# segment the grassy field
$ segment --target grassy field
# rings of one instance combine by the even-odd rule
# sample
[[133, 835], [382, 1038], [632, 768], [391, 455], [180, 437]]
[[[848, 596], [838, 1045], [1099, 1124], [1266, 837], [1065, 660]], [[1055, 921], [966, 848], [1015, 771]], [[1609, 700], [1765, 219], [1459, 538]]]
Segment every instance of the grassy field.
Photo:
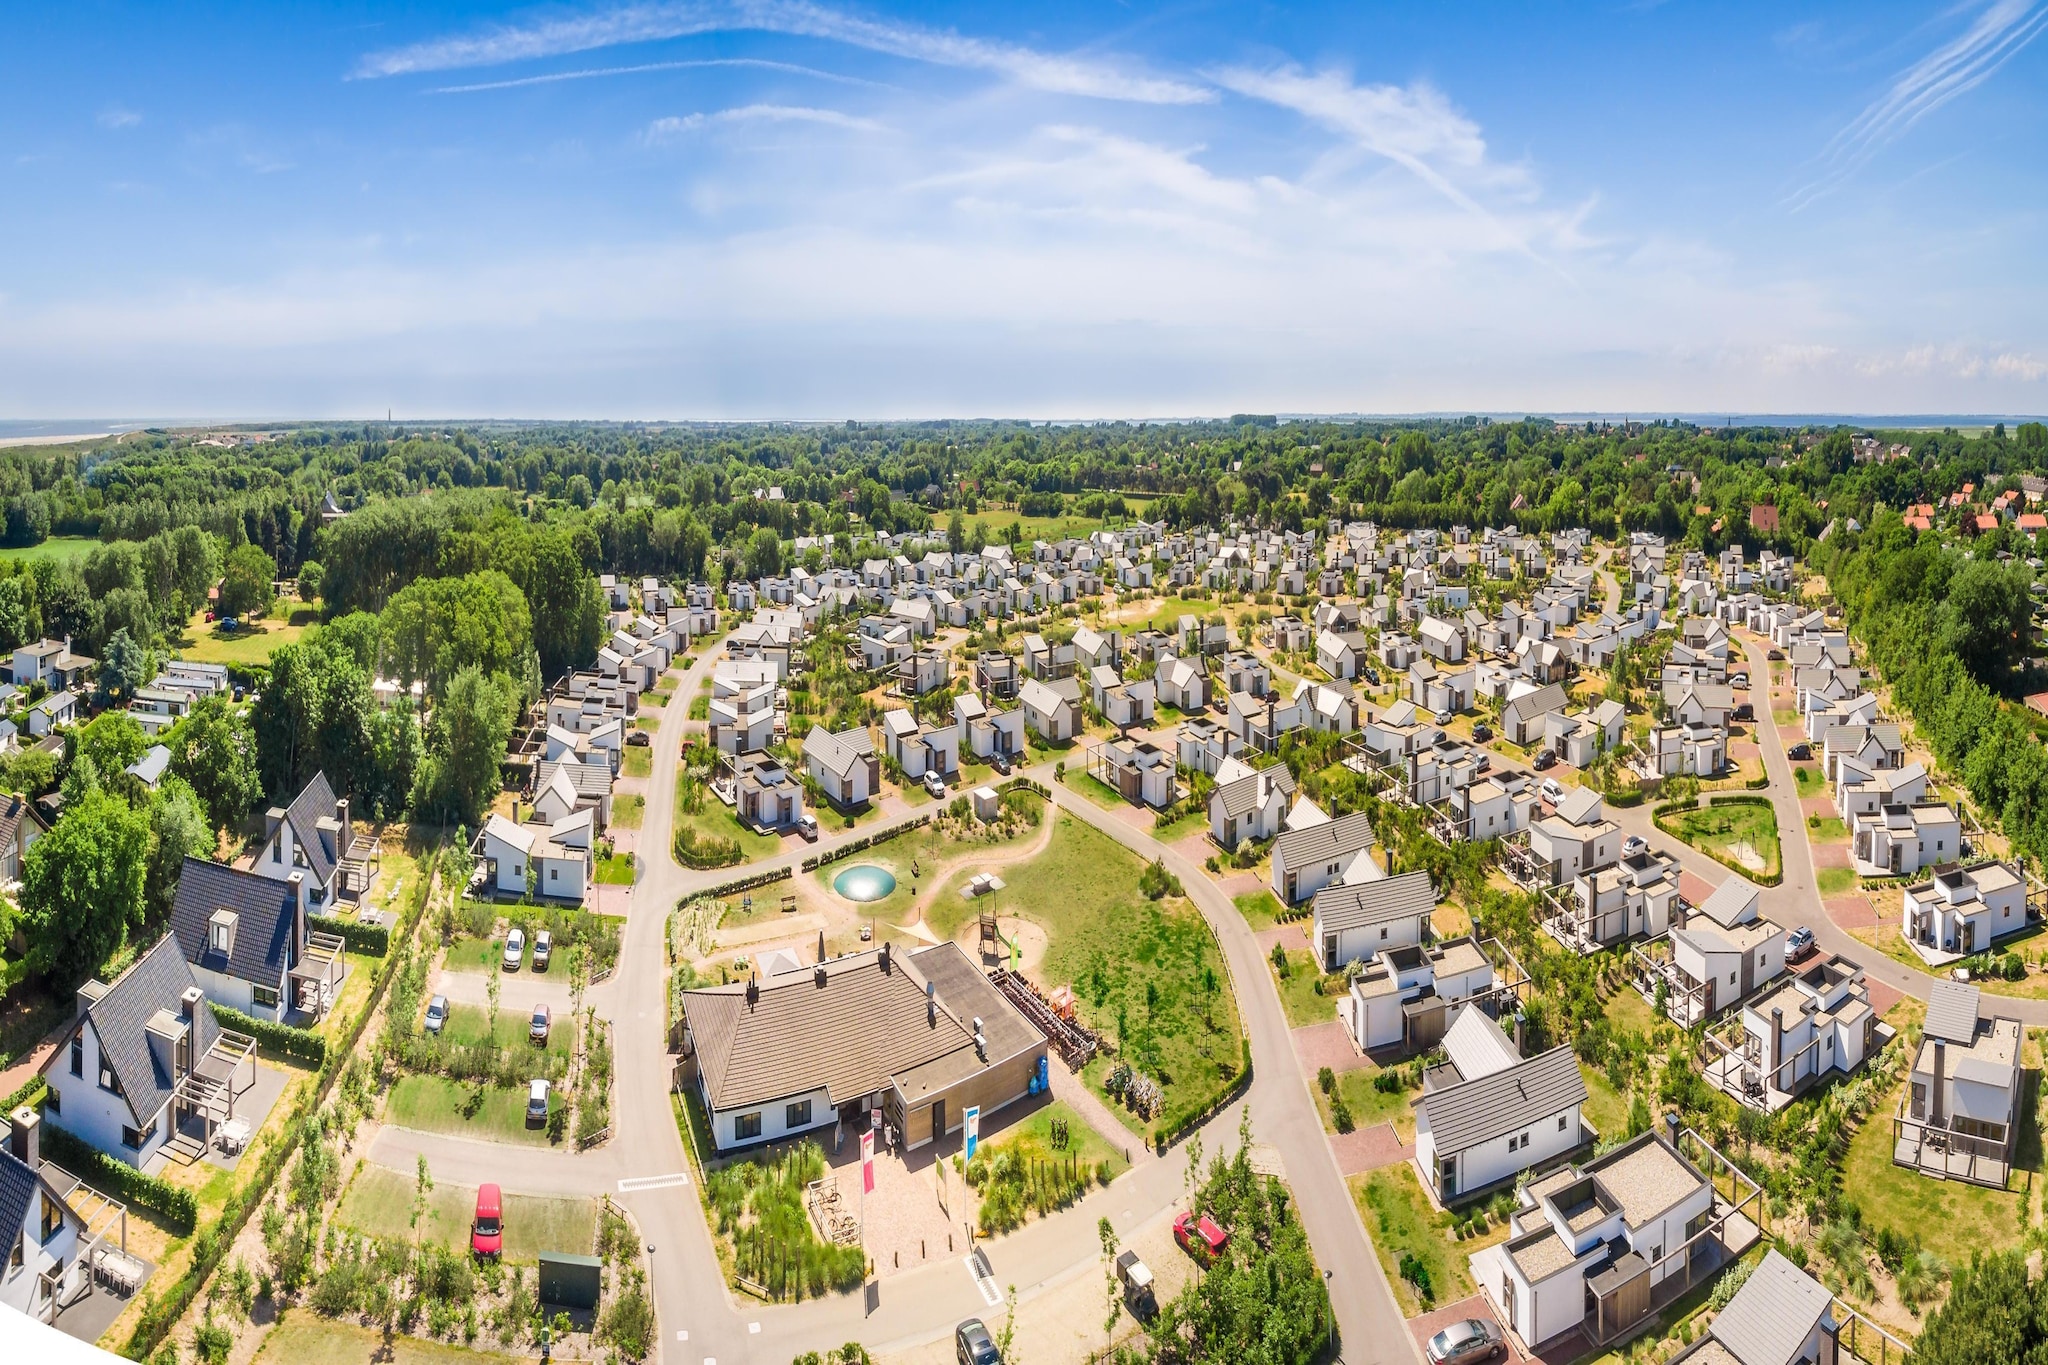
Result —
[[1779, 838], [1772, 807], [1766, 802], [1727, 802], [1657, 818], [1658, 826], [1728, 867], [1754, 879], [1772, 881], [1780, 875]]
[[[1450, 1217], [1434, 1210], [1409, 1164], [1405, 1162], [1349, 1179], [1353, 1197], [1387, 1277], [1407, 1315], [1413, 1316], [1427, 1308], [1456, 1302], [1476, 1292], [1466, 1259], [1473, 1251], [1505, 1237], [1505, 1224], [1497, 1226], [1489, 1235], [1462, 1243], [1452, 1240]], [[1425, 1305], [1417, 1294], [1416, 1286], [1400, 1276], [1402, 1255], [1411, 1253], [1425, 1265], [1433, 1291], [1431, 1304]]]
[[702, 792], [699, 808], [695, 813], [686, 813], [681, 800], [682, 775], [678, 775], [678, 798], [674, 813], [675, 828], [688, 826], [695, 829], [700, 836], [736, 840], [742, 851], [742, 862], [774, 856], [783, 845], [778, 836], [759, 833], [742, 825], [733, 810], [706, 790]]
[[1117, 792], [1098, 779], [1071, 766], [1062, 780], [1067, 787], [1084, 796], [1099, 807], [1113, 810], [1127, 804]]
[[[462, 938], [449, 948], [445, 961], [448, 970], [480, 971], [502, 971], [503, 934], [486, 938]], [[531, 966], [532, 944], [530, 935], [522, 950], [518, 971], [527, 971]]]
[[[1368, 1066], [1336, 1075], [1336, 1091], [1352, 1114], [1355, 1129], [1362, 1129], [1384, 1123], [1391, 1123], [1403, 1144], [1414, 1141], [1415, 1113], [1412, 1101], [1417, 1093], [1404, 1087], [1390, 1091], [1379, 1090], [1374, 1082], [1383, 1072], [1382, 1067]], [[1324, 1094], [1318, 1083], [1313, 1090], [1327, 1132], [1338, 1132], [1333, 1116], [1332, 1097]]]
[[[494, 1036], [487, 1008], [468, 1004], [451, 1004], [442, 1035], [451, 1042], [467, 1044], [483, 1041], [489, 1034], [499, 1046], [532, 1046], [528, 1037], [530, 1006], [516, 1000], [516, 987], [509, 984], [502, 994]], [[572, 1051], [573, 1026], [565, 1015], [553, 1019], [546, 1051], [566, 1056]]]
[[[466, 1112], [474, 1088], [436, 1075], [405, 1075], [390, 1090], [384, 1121], [420, 1131], [445, 1133], [514, 1145], [541, 1147], [550, 1145], [545, 1126], [528, 1126], [525, 1121], [526, 1088], [482, 1087], [482, 1101], [473, 1114]], [[550, 1113], [564, 1105], [564, 1096], [555, 1088], [550, 1095]]]
[[1855, 890], [1858, 884], [1858, 876], [1852, 868], [1831, 867], [1816, 869], [1815, 877], [1818, 893], [1823, 896], [1836, 896]]
[[[588, 1254], [594, 1242], [597, 1208], [595, 1199], [534, 1196], [508, 1192], [504, 1194], [504, 1261], [534, 1262], [542, 1250]], [[340, 1224], [377, 1237], [409, 1238], [414, 1232], [411, 1222], [415, 1191], [414, 1178], [373, 1165], [364, 1165], [345, 1193], [335, 1217]], [[468, 1248], [476, 1197], [475, 1187], [438, 1182], [428, 1194], [419, 1232], [422, 1240], [460, 1251]]]
[[[1034, 1110], [1022, 1120], [1005, 1128], [982, 1143], [982, 1148], [990, 1152], [1008, 1150], [1023, 1160], [1077, 1157], [1091, 1167], [1099, 1161], [1109, 1161], [1111, 1179], [1128, 1169], [1123, 1147], [1115, 1145], [1094, 1129], [1083, 1116], [1063, 1102], [1054, 1100]], [[1069, 1145], [1064, 1149], [1055, 1149], [1050, 1138], [1054, 1120], [1065, 1121], [1069, 1131]]]
[[0, 559], [27, 562], [46, 560], [68, 561], [80, 558], [102, 543], [98, 539], [82, 537], [53, 537], [35, 545], [16, 547], [0, 547]]
[[1290, 1027], [1296, 1028], [1327, 1022], [1335, 1017], [1335, 996], [1316, 989], [1320, 982], [1328, 991], [1334, 981], [1341, 990], [1341, 976], [1324, 977], [1318, 970], [1316, 960], [1312, 953], [1298, 950], [1287, 952], [1288, 972], [1284, 977], [1268, 955], [1267, 962], [1287, 1015]]
[[[1000, 910], [1041, 924], [1049, 936], [1045, 957], [1035, 974], [1044, 986], [1073, 985], [1086, 1023], [1117, 1035], [1122, 1054], [1163, 1083], [1166, 1098], [1160, 1121], [1204, 1109], [1232, 1083], [1244, 1063], [1241, 1026], [1220, 953], [1199, 913], [1182, 900], [1149, 901], [1138, 887], [1145, 864], [1104, 835], [1066, 815], [1059, 815], [1050, 843], [1040, 856], [1004, 869]], [[971, 912], [970, 903], [949, 894], [936, 897], [932, 928], [950, 936]], [[1083, 1074], [1099, 1092], [1111, 1064], [1100, 1057]], [[1147, 1125], [1115, 1105], [1136, 1132]]]
[[644, 820], [646, 805], [645, 797], [637, 794], [625, 794], [614, 797], [612, 823], [617, 827], [629, 830], [639, 830]]
[[632, 886], [635, 878], [632, 854], [621, 854], [611, 857], [598, 857], [594, 859], [596, 880], [599, 884]]
[[232, 633], [223, 633], [217, 626], [205, 622], [203, 611], [188, 622], [178, 653], [191, 661], [224, 664], [265, 664], [277, 648], [297, 641], [316, 620], [314, 608], [303, 604], [280, 604], [279, 611], [289, 613], [284, 620], [265, 619], [246, 624]]
[[1271, 891], [1263, 890], [1234, 897], [1234, 903], [1254, 932], [1273, 927], [1278, 922], [1282, 907]]
[[1166, 825], [1155, 827], [1153, 837], [1161, 843], [1171, 844], [1206, 829], [1208, 825], [1207, 811], [1198, 809], [1189, 812]]
[[651, 775], [652, 767], [651, 745], [629, 745], [624, 748], [622, 763], [622, 776], [632, 778], [646, 778]]
[[1824, 793], [1827, 785], [1818, 766], [1810, 764], [1794, 764], [1793, 771], [1797, 793], [1802, 800]]
[[394, 1334], [387, 1338], [383, 1332], [301, 1311], [281, 1319], [265, 1338], [254, 1359], [274, 1365], [358, 1365], [369, 1360], [384, 1365], [515, 1365], [529, 1358]]
[[[1870, 1117], [1853, 1136], [1843, 1170], [1843, 1188], [1853, 1192], [1868, 1229], [1888, 1228], [1921, 1238], [1922, 1244], [1952, 1265], [1966, 1264], [1974, 1251], [1999, 1251], [2019, 1244], [2023, 1237], [2017, 1225], [2018, 1194], [1989, 1189], [1956, 1181], [1938, 1181], [1892, 1163], [1893, 1131], [1890, 1116], [1897, 1111], [1901, 1091], [1894, 1091], [1873, 1106]], [[2020, 1156], [2038, 1175], [2039, 1145], [2022, 1138]], [[2029, 1074], [2022, 1109], [2029, 1112], [2035, 1077]], [[2015, 1186], [2028, 1178], [2022, 1171], [2015, 1174]]]
[[1580, 1069], [1589, 1093], [1589, 1098], [1582, 1111], [1584, 1119], [1604, 1137], [1618, 1136], [1627, 1129], [1628, 1100], [1610, 1084], [1604, 1072], [1593, 1069], [1581, 1062]]
[[[1038, 836], [1042, 826], [1029, 827], [1019, 836], [996, 839], [984, 837], [952, 839], [929, 826], [896, 837], [810, 873], [820, 887], [830, 892], [834, 879], [850, 867], [865, 863], [885, 868], [896, 878], [896, 889], [890, 896], [859, 906], [861, 915], [879, 921], [898, 922], [907, 914], [921, 887], [927, 887], [937, 865], [979, 853], [1005, 849]], [[929, 912], [936, 932], [951, 933], [974, 911], [973, 903], [948, 892]], [[959, 873], [948, 876], [955, 881], [979, 871], [970, 861]], [[1010, 896], [998, 892], [999, 910], [1010, 914]], [[1007, 884], [1010, 868], [997, 869]], [[954, 929], [938, 928], [941, 923], [950, 923]]]

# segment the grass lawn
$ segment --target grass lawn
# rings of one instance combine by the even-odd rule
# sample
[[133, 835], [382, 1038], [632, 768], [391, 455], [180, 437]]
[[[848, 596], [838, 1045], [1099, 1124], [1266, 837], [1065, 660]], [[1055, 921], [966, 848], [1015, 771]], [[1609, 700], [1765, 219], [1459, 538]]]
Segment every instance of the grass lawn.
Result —
[[[479, 972], [502, 971], [503, 934], [495, 934], [488, 938], [462, 938], [449, 948], [445, 961], [447, 969]], [[522, 949], [519, 971], [525, 971], [530, 967], [532, 946], [530, 937]]]
[[[1078, 1157], [1091, 1169], [1099, 1161], [1108, 1160], [1111, 1179], [1129, 1168], [1122, 1146], [1114, 1144], [1094, 1129], [1083, 1116], [1063, 1102], [1055, 1100], [1033, 1111], [1024, 1119], [983, 1140], [981, 1146], [991, 1152], [1008, 1150], [1024, 1160]], [[1064, 1120], [1069, 1130], [1069, 1146], [1056, 1150], [1051, 1144], [1051, 1129], [1054, 1120]]]
[[1657, 818], [1658, 826], [1734, 870], [1755, 879], [1773, 880], [1780, 875], [1780, 849], [1774, 811], [1767, 801], [1722, 803]]
[[1589, 1093], [1589, 1098], [1582, 1111], [1583, 1117], [1604, 1137], [1615, 1137], [1625, 1132], [1627, 1125], [1628, 1100], [1610, 1084], [1604, 1072], [1592, 1068], [1581, 1062], [1580, 1069]]
[[645, 797], [637, 794], [624, 794], [614, 798], [612, 823], [619, 828], [634, 830], [641, 828], [645, 814]]
[[[1383, 1074], [1382, 1068], [1370, 1066], [1337, 1074], [1335, 1087], [1352, 1114], [1355, 1130], [1390, 1122], [1403, 1143], [1414, 1141], [1415, 1111], [1411, 1102], [1416, 1093], [1405, 1086], [1392, 1091], [1382, 1091], [1375, 1086], [1376, 1078]], [[1327, 1132], [1338, 1132], [1332, 1114], [1332, 1100], [1317, 1085], [1312, 1087]]]
[[1839, 842], [1847, 839], [1848, 833], [1845, 823], [1837, 817], [1822, 817], [1818, 822], [1809, 824], [1809, 834], [1812, 839], [1819, 842]]
[[[1975, 1250], [1997, 1251], [2017, 1245], [2022, 1238], [2016, 1224], [2019, 1195], [1954, 1181], [1938, 1181], [1892, 1163], [1893, 1139], [1891, 1116], [1896, 1111], [1901, 1092], [1897, 1089], [1872, 1106], [1871, 1114], [1852, 1139], [1843, 1170], [1843, 1187], [1853, 1193], [1869, 1229], [1888, 1228], [1920, 1237], [1925, 1247], [1953, 1265], [1966, 1264]], [[2031, 1144], [2034, 1167], [2039, 1165], [2038, 1146], [2022, 1139], [2020, 1156], [2025, 1160]], [[2030, 1074], [2022, 1104], [2023, 1111], [2031, 1104], [2034, 1077]], [[2027, 1176], [2016, 1172], [2015, 1182], [2025, 1181]]]
[[661, 716], [659, 712], [639, 714], [634, 721], [635, 727], [639, 730], [652, 733], [658, 730], [661, 723]]
[[1809, 764], [1794, 764], [1793, 771], [1797, 793], [1802, 800], [1824, 792], [1826, 788], [1826, 783], [1818, 766]]
[[597, 882], [601, 884], [631, 886], [635, 880], [632, 854], [621, 854], [610, 857], [599, 857], [594, 860]]
[[1772, 712], [1773, 720], [1779, 728], [1798, 728], [1800, 721], [1800, 716], [1796, 708], [1773, 708]]
[[27, 563], [42, 560], [68, 561], [80, 558], [103, 543], [97, 539], [85, 537], [53, 537], [34, 545], [0, 548], [0, 560], [20, 561]]
[[[990, 839], [986, 837], [951, 839], [928, 826], [898, 836], [820, 868], [811, 874], [820, 887], [830, 892], [835, 879], [851, 867], [868, 863], [886, 869], [896, 878], [896, 890], [881, 900], [860, 904], [858, 913], [875, 921], [900, 922], [922, 889], [929, 889], [935, 868], [958, 859], [970, 859], [969, 863], [948, 877], [955, 882], [978, 871], [971, 860], [974, 854], [1012, 847], [1015, 843], [1037, 837], [1043, 826], [1028, 827], [1020, 837]], [[949, 892], [939, 897], [929, 913], [936, 933], [952, 933], [977, 910], [976, 904]], [[1004, 914], [1012, 913], [1008, 891], [997, 894], [997, 909]], [[994, 870], [1008, 883], [1012, 869], [1005, 867]]]
[[514, 1365], [528, 1358], [394, 1334], [387, 1339], [382, 1332], [301, 1310], [284, 1316], [266, 1336], [254, 1359], [279, 1365], [356, 1365], [373, 1360], [385, 1365]]
[[1818, 893], [1823, 896], [1836, 896], [1855, 890], [1858, 884], [1858, 874], [1851, 868], [1830, 867], [1816, 870], [1815, 876]]
[[[1426, 1308], [1456, 1302], [1476, 1292], [1467, 1263], [1468, 1254], [1487, 1243], [1486, 1237], [1460, 1244], [1452, 1239], [1450, 1217], [1434, 1210], [1409, 1164], [1405, 1162], [1349, 1179], [1353, 1197], [1376, 1252], [1406, 1315], [1414, 1316]], [[1423, 1303], [1415, 1286], [1401, 1277], [1400, 1266], [1403, 1253], [1413, 1254], [1426, 1267], [1433, 1291], [1431, 1303]]]
[[261, 619], [246, 624], [232, 633], [225, 633], [217, 625], [206, 623], [203, 611], [189, 622], [178, 651], [181, 656], [192, 661], [223, 664], [265, 664], [277, 648], [297, 641], [317, 618], [312, 607], [301, 604], [293, 604], [279, 609], [290, 612], [284, 621]]
[[1662, 1022], [1650, 1005], [1634, 987], [1624, 986], [1608, 998], [1603, 1007], [1603, 1014], [1613, 1025], [1646, 1035], [1652, 1032]]
[[778, 836], [760, 833], [742, 825], [731, 808], [727, 807], [707, 790], [702, 790], [698, 811], [685, 812], [681, 798], [681, 779], [679, 775], [678, 796], [674, 816], [675, 828], [692, 827], [702, 837], [736, 840], [741, 848], [743, 862], [770, 857], [781, 851], [782, 843]]
[[[1289, 1026], [1295, 1028], [1327, 1022], [1335, 1016], [1335, 997], [1319, 992], [1316, 987], [1326, 979], [1318, 971], [1314, 955], [1305, 951], [1293, 951], [1286, 954], [1289, 967], [1287, 975], [1283, 977], [1268, 955], [1267, 962], [1288, 1018]], [[1333, 976], [1330, 980], [1341, 981], [1341, 976]]]
[[[1160, 1123], [1204, 1109], [1235, 1080], [1243, 1064], [1242, 1030], [1221, 953], [1196, 909], [1182, 900], [1149, 901], [1138, 888], [1145, 864], [1104, 835], [1066, 815], [1054, 815], [1058, 823], [1043, 854], [1004, 869], [998, 909], [1041, 924], [1049, 936], [1044, 960], [1034, 973], [1047, 988], [1072, 984], [1085, 1022], [1116, 1035], [1122, 1054], [1162, 1083], [1166, 1095]], [[937, 897], [932, 928], [948, 936], [964, 922], [972, 907], [958, 896]], [[1098, 1057], [1083, 1074], [1099, 1093], [1111, 1064]], [[1136, 1132], [1148, 1125], [1112, 1104]]]
[[1238, 896], [1233, 901], [1254, 932], [1270, 928], [1278, 923], [1282, 908], [1271, 891], [1263, 890]]
[[[545, 1126], [528, 1127], [525, 1121], [526, 1088], [483, 1087], [481, 1104], [469, 1113], [469, 1102], [475, 1088], [439, 1076], [405, 1075], [390, 1090], [384, 1118], [387, 1123], [420, 1131], [446, 1133], [530, 1147], [550, 1145]], [[557, 1088], [550, 1093], [550, 1111], [563, 1107], [567, 1101]]]
[[[481, 1042], [490, 1034], [499, 1046], [532, 1046], [528, 1038], [530, 1006], [516, 999], [516, 987], [509, 983], [502, 992], [494, 1035], [489, 1027], [489, 1013], [486, 1007], [459, 1003], [451, 1004], [442, 1035], [450, 1041], [463, 1044]], [[564, 1056], [571, 1053], [574, 1028], [566, 1014], [553, 1019], [546, 1050]]]
[[348, 950], [344, 955], [348, 966], [348, 974], [335, 998], [334, 1005], [315, 1030], [333, 1036], [350, 1026], [366, 1005], [375, 973], [381, 959]]
[[622, 763], [622, 776], [632, 778], [645, 778], [651, 776], [652, 766], [651, 745], [629, 745], [624, 748]]
[[1091, 775], [1070, 766], [1062, 780], [1067, 787], [1083, 795], [1100, 807], [1114, 810], [1127, 804], [1121, 796], [1106, 784]]
[[1171, 844], [1207, 828], [1208, 824], [1207, 811], [1197, 809], [1188, 813], [1163, 826], [1156, 827], [1153, 832], [1153, 838], [1162, 843]]
[[[504, 1195], [504, 1261], [534, 1262], [541, 1250], [588, 1254], [594, 1243], [597, 1209], [595, 1199], [522, 1195], [508, 1191]], [[345, 1192], [335, 1218], [344, 1225], [378, 1237], [409, 1238], [415, 1189], [413, 1177], [365, 1164]], [[457, 1250], [467, 1250], [476, 1198], [476, 1187], [437, 1182], [428, 1197], [420, 1231], [423, 1240]]]

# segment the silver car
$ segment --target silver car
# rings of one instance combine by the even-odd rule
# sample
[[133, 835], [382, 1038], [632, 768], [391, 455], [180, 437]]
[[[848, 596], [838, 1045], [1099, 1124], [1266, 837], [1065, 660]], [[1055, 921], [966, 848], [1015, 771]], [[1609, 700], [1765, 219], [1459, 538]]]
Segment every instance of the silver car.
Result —
[[1426, 1354], [1430, 1365], [1471, 1365], [1475, 1362], [1490, 1361], [1505, 1351], [1505, 1342], [1498, 1327], [1491, 1320], [1469, 1319], [1440, 1330], [1428, 1343]]

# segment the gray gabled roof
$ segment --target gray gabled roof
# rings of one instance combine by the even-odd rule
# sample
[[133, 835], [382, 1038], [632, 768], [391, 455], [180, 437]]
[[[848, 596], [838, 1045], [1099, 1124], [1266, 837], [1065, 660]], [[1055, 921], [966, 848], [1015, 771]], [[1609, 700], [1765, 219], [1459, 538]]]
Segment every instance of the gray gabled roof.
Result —
[[39, 1181], [36, 1173], [9, 1150], [0, 1147], [0, 1238], [11, 1248], [13, 1238], [21, 1234], [26, 1224], [30, 1205]]
[[1932, 981], [1924, 1025], [1924, 1035], [1968, 1046], [1975, 1040], [1979, 1016], [1980, 987], [1947, 979]]
[[1419, 1103], [1439, 1153], [1457, 1153], [1585, 1102], [1589, 1095], [1571, 1045], [1561, 1045], [1508, 1069], [1426, 1093]]
[[1568, 699], [1561, 684], [1549, 683], [1507, 702], [1503, 710], [1504, 719], [1529, 720], [1548, 713], [1565, 709]]
[[815, 759], [836, 775], [843, 778], [849, 776], [856, 762], [872, 754], [872, 738], [864, 727], [857, 727], [835, 735], [822, 725], [814, 725], [805, 738], [803, 752], [807, 759]]
[[1793, 1365], [1822, 1316], [1832, 1311], [1832, 1293], [1773, 1247], [1713, 1322], [1710, 1334], [1744, 1365]]
[[[187, 962], [246, 981], [275, 988], [293, 963], [297, 916], [290, 884], [252, 872], [188, 856], [182, 867], [171, 916], [171, 930]], [[238, 916], [230, 954], [224, 956], [213, 949], [208, 930], [213, 915], [224, 908]]]
[[319, 820], [337, 818], [337, 799], [323, 772], [316, 772], [287, 809], [285, 817], [292, 827], [294, 841], [304, 849], [310, 885], [323, 888], [332, 883], [336, 865], [335, 855], [328, 850], [318, 828]]
[[1374, 846], [1378, 842], [1365, 812], [1356, 812], [1310, 828], [1292, 830], [1282, 833], [1275, 842], [1272, 856], [1276, 861], [1295, 867], [1329, 858], [1346, 856]]
[[1215, 789], [1215, 797], [1221, 800], [1226, 817], [1239, 818], [1257, 809], [1270, 785], [1286, 796], [1292, 797], [1296, 787], [1291, 771], [1282, 763], [1270, 768], [1252, 773], [1223, 784]]
[[1342, 884], [1319, 891], [1311, 902], [1316, 924], [1325, 932], [1367, 927], [1384, 922], [1412, 919], [1432, 912], [1437, 899], [1427, 871], [1419, 870], [1357, 884]]
[[[162, 1009], [177, 1014], [184, 993], [198, 985], [174, 935], [167, 934], [114, 982], [86, 1012], [106, 1060], [121, 1087], [122, 1097], [137, 1128], [159, 1113], [172, 1097], [177, 1079], [159, 1065], [145, 1032], [150, 1019]], [[200, 1008], [193, 1022], [193, 1058], [205, 1057], [220, 1034], [210, 1008]], [[62, 1053], [61, 1049], [51, 1057], [52, 1065]]]

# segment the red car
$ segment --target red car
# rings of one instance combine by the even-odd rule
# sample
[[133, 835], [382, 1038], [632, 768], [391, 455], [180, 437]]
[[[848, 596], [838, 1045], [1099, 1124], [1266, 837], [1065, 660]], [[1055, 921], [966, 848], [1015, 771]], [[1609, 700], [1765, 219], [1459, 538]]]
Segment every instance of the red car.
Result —
[[1227, 1245], [1228, 1235], [1208, 1216], [1185, 1210], [1177, 1216], [1173, 1225], [1173, 1236], [1182, 1249], [1199, 1260], [1209, 1260], [1221, 1254]]
[[479, 1256], [497, 1257], [501, 1255], [503, 1239], [502, 1226], [502, 1202], [500, 1188], [496, 1183], [488, 1183], [479, 1187], [472, 1231], [472, 1252]]

